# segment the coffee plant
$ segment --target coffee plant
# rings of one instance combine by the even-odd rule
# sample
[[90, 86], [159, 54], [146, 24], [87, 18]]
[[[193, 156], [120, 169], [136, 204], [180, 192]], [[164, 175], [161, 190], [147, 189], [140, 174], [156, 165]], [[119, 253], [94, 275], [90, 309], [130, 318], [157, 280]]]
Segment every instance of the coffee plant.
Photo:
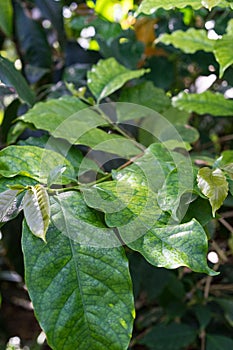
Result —
[[[211, 299], [223, 313], [228, 322], [225, 330], [216, 334], [217, 322], [210, 331], [206, 330], [211, 321], [211, 309], [207, 305], [209, 284], [215, 275], [224, 274], [219, 263], [207, 263], [208, 239], [213, 240], [214, 223], [219, 220], [231, 232], [231, 226], [221, 214], [233, 203], [233, 171], [232, 128], [233, 102], [226, 93], [230, 93], [232, 81], [233, 47], [233, 6], [231, 1], [223, 0], [207, 1], [169, 1], [143, 0], [140, 4], [124, 1], [89, 1], [85, 4], [53, 1], [7, 1], [1, 5], [0, 24], [2, 42], [15, 43], [15, 51], [22, 66], [21, 72], [6, 53], [0, 56], [0, 72], [3, 113], [1, 128], [0, 174], [0, 226], [3, 232], [12, 221], [22, 226], [22, 245], [25, 273], [25, 281], [36, 316], [50, 346], [53, 350], [102, 350], [145, 349], [197, 349], [199, 338], [202, 350], [231, 349], [233, 344], [229, 330], [233, 323], [231, 299], [227, 296]], [[140, 284], [152, 292], [164, 308], [172, 305], [164, 318], [156, 313], [153, 321], [134, 322]], [[66, 50], [74, 48], [74, 41], [66, 39], [79, 38], [79, 44], [89, 45], [90, 56], [81, 64], [67, 63], [71, 58]], [[200, 275], [206, 283], [204, 300], [198, 292], [194, 299], [189, 291], [189, 310], [184, 310], [185, 289], [197, 282]], [[215, 79], [202, 92], [194, 82], [209, 69]], [[223, 263], [232, 250], [232, 237], [228, 234], [227, 254], [216, 242], [214, 247]], [[178, 269], [180, 278], [187, 278], [182, 285], [168, 269]], [[224, 133], [226, 143], [222, 146], [218, 134]], [[188, 313], [192, 313], [195, 322], [188, 318]], [[189, 276], [197, 280], [192, 283]], [[62, 17], [62, 5], [65, 22]]]

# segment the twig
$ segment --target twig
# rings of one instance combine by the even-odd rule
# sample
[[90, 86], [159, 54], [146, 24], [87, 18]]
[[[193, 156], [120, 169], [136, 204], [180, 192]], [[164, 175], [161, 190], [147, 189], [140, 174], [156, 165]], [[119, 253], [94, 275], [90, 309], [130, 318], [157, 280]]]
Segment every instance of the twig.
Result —
[[222, 261], [223, 263], [224, 261], [224, 263], [228, 261], [228, 259], [225, 253], [224, 252], [219, 246], [216, 241], [212, 241], [212, 244], [211, 245], [214, 250], [215, 250]]
[[233, 228], [224, 218], [220, 218], [219, 220], [222, 224], [224, 226], [231, 232], [229, 233], [233, 233]]
[[233, 211], [226, 211], [228, 212], [221, 213], [222, 218], [229, 218], [233, 217]]

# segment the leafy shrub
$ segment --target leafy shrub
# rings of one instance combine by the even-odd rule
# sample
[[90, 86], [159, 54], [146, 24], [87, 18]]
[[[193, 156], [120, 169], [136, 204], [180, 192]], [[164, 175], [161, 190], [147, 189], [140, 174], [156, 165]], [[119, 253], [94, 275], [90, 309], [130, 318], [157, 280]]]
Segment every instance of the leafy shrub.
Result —
[[[22, 64], [22, 74], [7, 57], [0, 56], [0, 77], [4, 84], [3, 93], [2, 149], [0, 153], [0, 219], [3, 232], [12, 221], [23, 211], [22, 238], [26, 285], [38, 320], [52, 349], [105, 349], [120, 350], [143, 345], [150, 349], [183, 349], [192, 345], [196, 349], [200, 341], [202, 349], [231, 348], [230, 327], [232, 323], [232, 302], [227, 292], [209, 297], [210, 284], [214, 276], [226, 278], [229, 265], [227, 254], [231, 254], [232, 238], [227, 231], [223, 250], [214, 239], [217, 235], [214, 224], [218, 219], [222, 225], [231, 230], [231, 226], [221, 215], [232, 205], [233, 153], [231, 146], [232, 126], [233, 102], [223, 95], [223, 86], [230, 94], [231, 80], [228, 76], [232, 63], [232, 4], [227, 1], [167, 1], [145, 0], [138, 6], [124, 2], [122, 15], [117, 24], [112, 16], [116, 3], [103, 1], [88, 2], [94, 9], [72, 3], [63, 7], [66, 35], [63, 28], [61, 3], [47, 0], [43, 2], [34, 0], [30, 3], [5, 1], [0, 21], [4, 46], [9, 38], [13, 38]], [[199, 93], [193, 90], [198, 89], [197, 78], [209, 69], [215, 73], [215, 84]], [[222, 34], [212, 40], [207, 23], [218, 22], [223, 10], [228, 20]], [[68, 64], [70, 47], [74, 47], [86, 55], [83, 63]], [[211, 237], [213, 249], [220, 255], [211, 267], [207, 264], [208, 241]], [[78, 37], [80, 42], [99, 52], [86, 51], [72, 42]], [[227, 324], [225, 330], [216, 310], [222, 310]], [[135, 310], [135, 301], [140, 316], [136, 320], [132, 339]], [[10, 24], [13, 15], [15, 29], [14, 38]], [[136, 10], [135, 17], [128, 15], [128, 10]], [[228, 143], [220, 143], [221, 132]], [[39, 11], [39, 17], [34, 19], [35, 10]], [[178, 269], [178, 279], [175, 272], [166, 269]], [[145, 302], [142, 291], [147, 294]], [[215, 334], [220, 323], [220, 331]]]

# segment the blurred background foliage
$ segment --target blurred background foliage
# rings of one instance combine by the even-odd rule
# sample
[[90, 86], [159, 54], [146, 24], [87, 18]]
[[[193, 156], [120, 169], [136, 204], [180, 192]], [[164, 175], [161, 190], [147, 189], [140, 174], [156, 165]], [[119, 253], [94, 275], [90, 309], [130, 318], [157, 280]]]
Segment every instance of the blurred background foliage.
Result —
[[[162, 89], [169, 98], [183, 90], [198, 93], [208, 90], [221, 93], [227, 98], [233, 99], [233, 66], [228, 67], [220, 80], [219, 75], [219, 66], [212, 52], [198, 51], [192, 54], [185, 53], [171, 45], [160, 43], [155, 44], [155, 40], [162, 34], [192, 28], [205, 30], [210, 38], [217, 39], [226, 32], [228, 21], [233, 18], [233, 12], [230, 8], [215, 7], [210, 11], [204, 8], [195, 11], [190, 7], [168, 10], [158, 9], [154, 14], [134, 16], [140, 1], [126, 0], [119, 1], [115, 0], [80, 1], [66, 0], [5, 0], [1, 2], [0, 19], [0, 56], [13, 62], [15, 68], [21, 72], [32, 90], [27, 97], [32, 103], [71, 94], [75, 91], [80, 97], [87, 90], [88, 95], [86, 72], [101, 58], [113, 57], [128, 69], [149, 68], [150, 72], [135, 83], [134, 81], [111, 96], [114, 101], [130, 99], [126, 88], [135, 86], [135, 91], [142, 89], [148, 100], [147, 106], [153, 105], [153, 86]], [[232, 329], [233, 325], [233, 273], [232, 269], [233, 237], [233, 197], [229, 195], [216, 219], [211, 219], [211, 209], [207, 202], [200, 198], [190, 206], [188, 215], [198, 217], [210, 238], [210, 252], [208, 256], [210, 264], [222, 273], [215, 278], [191, 272], [186, 267], [173, 271], [152, 267], [136, 253], [128, 252], [133, 280], [137, 315], [130, 349], [202, 350], [233, 349]], [[23, 282], [24, 269], [20, 244], [21, 232], [18, 218], [1, 229], [0, 252], [0, 288], [1, 292], [0, 327], [0, 349], [49, 350], [45, 338], [33, 315], [33, 309]], [[233, 117], [214, 117], [210, 114], [201, 115], [178, 111], [169, 111], [172, 115], [170, 120], [195, 127], [201, 136], [193, 144], [192, 155], [202, 164], [212, 164], [214, 159], [221, 151], [231, 149], [233, 144]], [[27, 92], [22, 84], [22, 91], [16, 91], [11, 81], [5, 82], [3, 65], [0, 69], [0, 95], [1, 147], [5, 146], [11, 130], [12, 121], [28, 109], [28, 105], [22, 102], [22, 94]], [[23, 132], [18, 122], [17, 136], [23, 138], [40, 136], [37, 131]]]

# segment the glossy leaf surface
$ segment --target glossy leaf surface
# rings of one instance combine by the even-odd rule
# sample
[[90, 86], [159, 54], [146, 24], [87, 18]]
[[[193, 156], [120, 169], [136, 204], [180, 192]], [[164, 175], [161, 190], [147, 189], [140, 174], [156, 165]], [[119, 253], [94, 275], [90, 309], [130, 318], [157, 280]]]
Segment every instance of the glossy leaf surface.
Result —
[[128, 263], [124, 254], [123, 248], [101, 249], [96, 249], [92, 247], [83, 246], [67, 237], [60, 232], [54, 226], [50, 226], [47, 236], [47, 245], [32, 235], [26, 224], [24, 224], [23, 233], [23, 249], [25, 258], [26, 276], [26, 282], [35, 310], [36, 315], [47, 335], [48, 341], [52, 348], [68, 350], [72, 349], [93, 350], [126, 350], [130, 339], [134, 314], [133, 299], [131, 289], [131, 283], [128, 268]]
[[126, 68], [122, 65], [117, 62], [114, 58], [110, 58], [105, 60], [100, 60], [97, 65], [93, 66], [91, 71], [88, 72], [88, 86], [93, 94], [96, 98], [98, 103], [103, 99], [111, 94], [117, 90], [121, 87], [128, 81], [135, 78], [138, 78], [148, 71], [144, 69], [136, 70], [130, 70]]
[[14, 67], [13, 63], [6, 59], [1, 56], [0, 57], [0, 78], [5, 84], [14, 88], [17, 92], [20, 98], [24, 101], [30, 105], [34, 105], [35, 98], [34, 94], [28, 85], [26, 81], [19, 71]]
[[62, 165], [66, 166], [66, 169], [62, 176], [59, 180], [59, 183], [69, 183], [72, 179], [75, 180], [74, 170], [71, 164], [64, 157], [53, 151], [34, 146], [10, 146], [0, 151], [0, 173], [2, 176], [11, 178], [17, 175], [20, 175], [32, 178], [43, 183], [46, 183], [51, 170], [57, 166]]

